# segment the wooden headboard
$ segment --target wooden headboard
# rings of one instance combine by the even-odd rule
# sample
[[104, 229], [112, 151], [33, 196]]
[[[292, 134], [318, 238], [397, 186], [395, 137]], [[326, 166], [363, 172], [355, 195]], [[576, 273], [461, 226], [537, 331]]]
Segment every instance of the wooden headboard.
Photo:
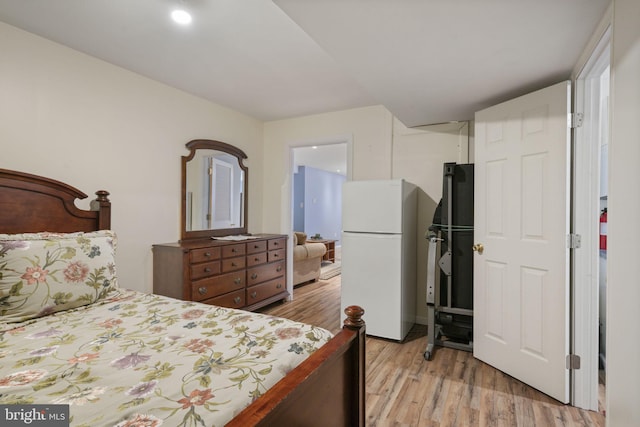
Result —
[[22, 172], [0, 169], [0, 233], [8, 234], [45, 231], [58, 232], [93, 231], [110, 228], [110, 222], [111, 204], [108, 198], [109, 192], [102, 190], [96, 192], [97, 198], [91, 202], [91, 210], [80, 210], [75, 204], [75, 199], [85, 199], [87, 195], [75, 188], [58, 181]]

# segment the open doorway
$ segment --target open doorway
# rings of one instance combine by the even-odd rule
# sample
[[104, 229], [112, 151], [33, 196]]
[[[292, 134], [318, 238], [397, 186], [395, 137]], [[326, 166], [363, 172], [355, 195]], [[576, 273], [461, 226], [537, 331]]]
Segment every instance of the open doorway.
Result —
[[[327, 280], [341, 273], [342, 191], [342, 185], [347, 180], [348, 170], [348, 141], [338, 142], [317, 143], [313, 145], [292, 147], [292, 167], [291, 222], [295, 243], [299, 243], [298, 236], [303, 235], [308, 243], [323, 244], [327, 250], [321, 259], [317, 274], [306, 271], [311, 268], [296, 258], [296, 249], [294, 244], [293, 259], [293, 281], [294, 287], [308, 281]], [[315, 270], [316, 261], [313, 261]]]
[[606, 317], [607, 262], [606, 239], [608, 179], [609, 103], [610, 79], [610, 30], [608, 28], [576, 79], [575, 110], [578, 114], [575, 132], [574, 157], [574, 187], [573, 216], [574, 230], [581, 238], [580, 247], [574, 252], [574, 278], [573, 282], [574, 304], [574, 352], [581, 357], [581, 368], [573, 371], [573, 404], [584, 409], [604, 412], [606, 387]]

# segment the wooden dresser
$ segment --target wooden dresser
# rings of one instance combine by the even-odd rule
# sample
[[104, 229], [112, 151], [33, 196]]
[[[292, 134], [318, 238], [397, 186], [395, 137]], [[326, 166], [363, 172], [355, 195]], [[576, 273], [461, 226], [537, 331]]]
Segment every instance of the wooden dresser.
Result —
[[154, 293], [190, 301], [197, 301], [209, 304], [248, 310], [254, 310], [289, 296], [286, 286], [286, 269], [287, 257], [286, 244], [287, 236], [261, 234], [252, 239], [240, 241], [201, 239], [153, 245], [153, 289]]

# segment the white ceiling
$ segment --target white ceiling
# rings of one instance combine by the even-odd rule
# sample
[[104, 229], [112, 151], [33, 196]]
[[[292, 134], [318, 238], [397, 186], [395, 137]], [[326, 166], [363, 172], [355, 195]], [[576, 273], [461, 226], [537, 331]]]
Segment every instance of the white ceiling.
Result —
[[[408, 127], [473, 118], [474, 111], [569, 77], [571, 70], [611, 0], [274, 0], [206, 0], [0, 0], [0, 20], [122, 67], [266, 121], [378, 104], [383, 104]], [[169, 20], [169, 11], [179, 3], [192, 12], [195, 22], [189, 27], [179, 27]]]
[[560, 81], [569, 78], [571, 71], [609, 4], [607, 0], [300, 0], [274, 0], [279, 6], [367, 91], [384, 105], [408, 127], [420, 125], [472, 119], [475, 111]]
[[309, 166], [315, 168], [342, 175], [347, 175], [347, 143], [332, 144], [294, 148], [294, 166]]

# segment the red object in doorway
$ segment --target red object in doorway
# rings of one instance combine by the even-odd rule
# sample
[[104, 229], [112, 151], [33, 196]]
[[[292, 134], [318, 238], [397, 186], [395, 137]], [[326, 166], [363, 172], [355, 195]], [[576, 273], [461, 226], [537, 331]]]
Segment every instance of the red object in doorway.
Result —
[[607, 208], [604, 208], [600, 216], [600, 232], [599, 234], [600, 240], [599, 247], [600, 245], [600, 250], [606, 250], [607, 248]]

